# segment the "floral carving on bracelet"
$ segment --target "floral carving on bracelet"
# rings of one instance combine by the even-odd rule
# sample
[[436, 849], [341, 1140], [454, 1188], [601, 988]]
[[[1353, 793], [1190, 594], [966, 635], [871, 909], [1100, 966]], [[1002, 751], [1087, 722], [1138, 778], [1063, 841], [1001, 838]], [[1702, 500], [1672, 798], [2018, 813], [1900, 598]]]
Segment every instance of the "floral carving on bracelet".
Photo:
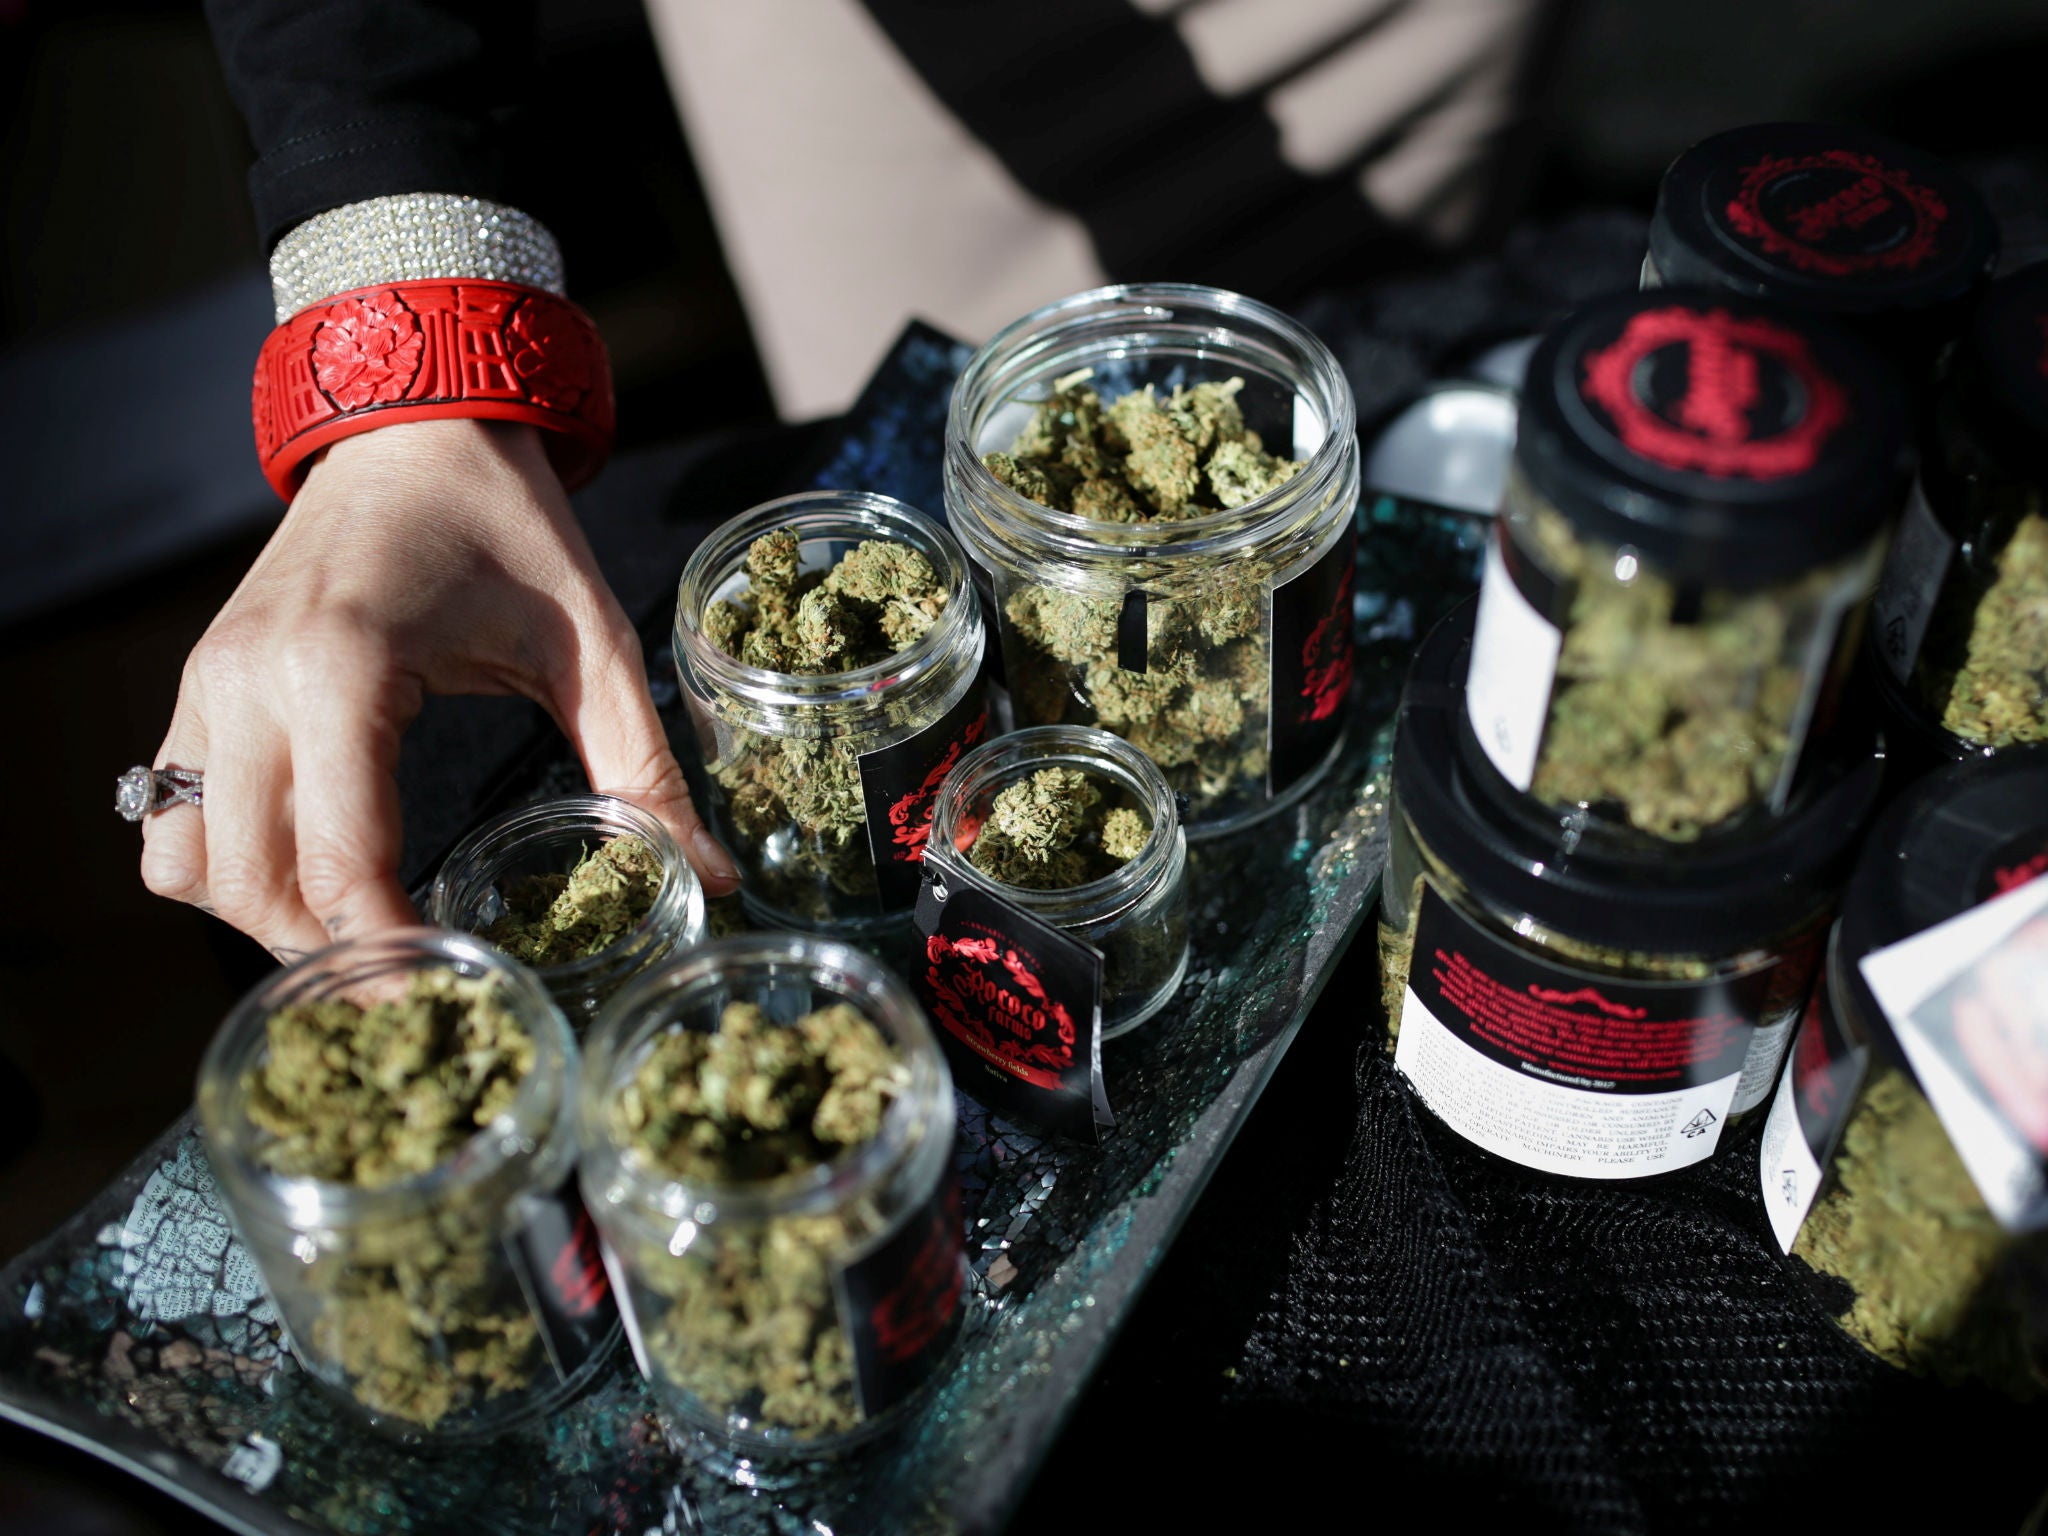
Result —
[[354, 410], [373, 403], [402, 400], [417, 374], [425, 342], [413, 313], [394, 293], [388, 290], [361, 297], [348, 297], [331, 306], [313, 338], [314, 375], [321, 389], [343, 410]]
[[575, 411], [593, 375], [593, 334], [558, 306], [544, 307], [531, 302], [520, 305], [507, 328], [508, 362], [532, 400], [551, 409]]

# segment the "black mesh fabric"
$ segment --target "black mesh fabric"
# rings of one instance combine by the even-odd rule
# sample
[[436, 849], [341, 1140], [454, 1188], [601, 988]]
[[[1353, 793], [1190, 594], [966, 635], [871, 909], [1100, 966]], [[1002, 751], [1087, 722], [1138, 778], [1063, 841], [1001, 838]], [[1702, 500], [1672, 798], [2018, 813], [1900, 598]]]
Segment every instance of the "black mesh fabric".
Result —
[[1706, 1165], [1642, 1185], [1594, 1186], [1528, 1176], [1459, 1140], [1421, 1107], [1377, 1043], [1359, 1052], [1357, 1131], [1343, 1172], [1294, 1235], [1284, 1281], [1252, 1328], [1236, 1369], [1233, 1405], [1289, 1407], [1355, 1423], [1362, 1439], [1459, 1503], [1511, 1505], [1523, 1529], [1619, 1532], [1714, 1528], [1737, 1516], [1769, 1528], [1803, 1515], [1833, 1523], [1854, 1513], [1888, 1530], [1922, 1499], [1940, 1499], [1961, 1529], [2014, 1531], [2048, 1480], [2044, 1416], [1976, 1389], [1948, 1390], [1907, 1376], [1865, 1355], [1830, 1319], [1828, 1283], [1774, 1248], [1757, 1194], [1757, 1135], [1749, 1124]]

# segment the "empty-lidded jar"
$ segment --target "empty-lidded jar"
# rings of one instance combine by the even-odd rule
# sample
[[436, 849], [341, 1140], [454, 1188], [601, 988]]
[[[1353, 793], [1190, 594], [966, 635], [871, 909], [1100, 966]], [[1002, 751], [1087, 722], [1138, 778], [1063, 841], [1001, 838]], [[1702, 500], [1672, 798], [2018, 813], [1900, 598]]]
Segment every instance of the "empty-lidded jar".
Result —
[[1753, 839], [1698, 846], [1681, 857], [1591, 844], [1508, 789], [1481, 762], [1461, 698], [1474, 610], [1469, 600], [1438, 625], [1419, 651], [1404, 692], [1392, 762], [1391, 846], [1378, 927], [1385, 1008], [1395, 1039], [1395, 1063], [1433, 1114], [1464, 1139], [1510, 1163], [1552, 1176], [1619, 1181], [1664, 1174], [1705, 1159], [1767, 1099], [1816, 967], [1822, 938], [1882, 774], [1874, 752], [1833, 762], [1783, 815]]
[[1573, 313], [1547, 336], [1532, 359], [1522, 401], [1517, 448], [1496, 533], [1487, 548], [1467, 696], [1473, 731], [1496, 772], [1591, 837], [1651, 846], [1728, 833], [1787, 809], [1804, 756], [1831, 725], [1905, 478], [1906, 415], [1894, 372], [1854, 339], [1821, 321], [1728, 294], [1686, 289], [1610, 298]]
[[405, 928], [323, 950], [275, 974], [240, 1001], [211, 1042], [201, 1068], [198, 1101], [207, 1154], [230, 1214], [304, 1371], [371, 1425], [402, 1438], [456, 1441], [487, 1437], [558, 1405], [590, 1379], [614, 1345], [619, 1329], [594, 1234], [574, 1187], [576, 1048], [564, 1018], [534, 975], [469, 934]]
[[519, 806], [486, 822], [463, 839], [445, 860], [429, 898], [427, 916], [437, 926], [477, 933], [493, 942], [518, 947], [515, 957], [532, 967], [578, 1030], [587, 1025], [604, 1001], [630, 978], [704, 938], [705, 914], [703, 891], [672, 837], [653, 817], [626, 801], [606, 795], [575, 795]]
[[747, 1477], [758, 1460], [829, 1454], [874, 1435], [941, 1367], [963, 1319], [963, 1233], [952, 1161], [955, 1106], [948, 1069], [927, 1020], [901, 981], [861, 950], [811, 935], [750, 935], [715, 940], [620, 992], [607, 1007], [590, 1039], [579, 1102], [582, 1186], [610, 1253], [637, 1362], [687, 1445], [721, 1470]]
[[[966, 560], [945, 527], [886, 495], [822, 490], [765, 503], [721, 526], [692, 553], [680, 582], [674, 636], [676, 663], [711, 789], [710, 816], [743, 872], [742, 896], [756, 921], [771, 927], [868, 934], [896, 927], [914, 902], [933, 800], [944, 774], [989, 728], [983, 682], [984, 631]], [[889, 654], [840, 671], [787, 671], [739, 659], [706, 632], [759, 596], [747, 562], [756, 542], [787, 529], [796, 536], [789, 600], [819, 590], [839, 563], [870, 545], [891, 545], [913, 557], [929, 593], [908, 622], [923, 629]]]
[[1803, 1021], [1760, 1145], [1761, 1197], [1782, 1247], [1846, 1286], [1852, 1297], [1838, 1320], [1861, 1345], [1895, 1365], [1951, 1381], [1980, 1381], [2021, 1399], [2048, 1391], [2048, 749], [2032, 747], [1946, 767], [1922, 777], [1878, 818], [1846, 893], [1821, 984]]
[[1935, 399], [1933, 432], [1873, 605], [1871, 639], [1888, 729], [1932, 759], [1957, 758], [2048, 740], [2048, 263], [2040, 263], [1993, 283], [1945, 365]]
[[1900, 363], [1913, 387], [1919, 388], [1940, 347], [1959, 328], [1968, 302], [1990, 277], [1999, 246], [1996, 223], [1984, 201], [1956, 170], [1931, 155], [1860, 128], [1793, 122], [1749, 125], [1713, 135], [1690, 148], [1669, 167], [1660, 185], [1643, 272], [1643, 286], [1702, 286], [1831, 314]]
[[[1359, 468], [1353, 400], [1342, 370], [1318, 338], [1269, 306], [1220, 289], [1158, 283], [1105, 288], [1073, 296], [1019, 319], [982, 347], [956, 382], [946, 428], [946, 509], [988, 595], [1018, 725], [1089, 724], [1122, 736], [1152, 758], [1189, 803], [1188, 836], [1226, 832], [1279, 810], [1305, 794], [1334, 758], [1348, 706], [1352, 667], [1351, 613]], [[1117, 421], [1127, 399], [1158, 405], [1138, 424], [1151, 436], [1133, 439]]]

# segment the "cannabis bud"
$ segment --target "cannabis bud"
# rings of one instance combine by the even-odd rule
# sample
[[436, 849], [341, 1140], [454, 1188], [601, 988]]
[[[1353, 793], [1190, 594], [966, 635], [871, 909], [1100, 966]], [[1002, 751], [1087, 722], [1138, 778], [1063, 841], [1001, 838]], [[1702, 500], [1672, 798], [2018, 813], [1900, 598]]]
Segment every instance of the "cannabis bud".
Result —
[[[857, 1009], [839, 1002], [778, 1025], [753, 1003], [726, 1004], [717, 1031], [677, 1030], [657, 1039], [612, 1108], [615, 1132], [653, 1166], [681, 1180], [715, 1185], [767, 1181], [821, 1166], [877, 1136], [889, 1106], [909, 1086], [910, 1072], [895, 1046]], [[851, 1346], [837, 1316], [832, 1276], [860, 1240], [847, 1215], [828, 1211], [704, 1234], [690, 1246], [655, 1255], [643, 1267], [647, 1282], [674, 1302], [645, 1340], [654, 1359], [678, 1385], [713, 1409], [816, 1436], [852, 1428], [859, 1422]]]
[[[1145, 597], [1142, 665], [1132, 670], [1118, 637], [1125, 599], [1046, 586], [1021, 586], [1010, 593], [1003, 608], [1013, 634], [1046, 664], [1020, 670], [1012, 684], [1022, 717], [1038, 723], [1076, 719], [1114, 731], [1145, 751], [1200, 810], [1266, 772], [1266, 716], [1270, 688], [1266, 628], [1268, 596], [1261, 575], [1218, 563], [1199, 598]], [[994, 477], [1042, 505], [1107, 522], [1179, 521], [1246, 504], [1287, 484], [1304, 464], [1268, 453], [1238, 406], [1242, 378], [1177, 388], [1164, 400], [1150, 385], [1103, 405], [1083, 370], [1057, 381], [1009, 452], [983, 456]]]
[[[414, 973], [404, 994], [365, 1008], [342, 998], [290, 1003], [267, 1020], [268, 1058], [242, 1080], [249, 1119], [276, 1139], [258, 1157], [277, 1173], [373, 1189], [436, 1169], [510, 1105], [537, 1058], [535, 1042], [498, 996], [497, 983], [438, 969]], [[340, 1363], [353, 1394], [368, 1407], [431, 1428], [454, 1410], [527, 1385], [540, 1361], [537, 1325], [500, 1252], [499, 1210], [456, 1203], [353, 1234], [349, 1249], [320, 1254], [296, 1276], [325, 1299], [309, 1340], [316, 1351]]]
[[499, 889], [505, 912], [480, 935], [518, 960], [538, 968], [558, 966], [597, 955], [632, 933], [643, 922], [659, 895], [664, 877], [659, 856], [642, 838], [625, 834], [608, 840], [582, 857], [571, 872], [519, 877], [505, 881]]
[[1085, 772], [1053, 766], [1018, 780], [997, 793], [969, 851], [969, 862], [993, 879], [1022, 888], [1048, 890], [1069, 889], [1102, 878], [1143, 850], [1151, 830], [1139, 812], [1127, 807], [1105, 808], [1102, 792]]
[[2048, 513], [2035, 511], [2022, 516], [1997, 560], [1997, 575], [1974, 609], [1963, 663], [1948, 684], [1942, 722], [1948, 730], [1968, 740], [1995, 747], [2048, 740]]

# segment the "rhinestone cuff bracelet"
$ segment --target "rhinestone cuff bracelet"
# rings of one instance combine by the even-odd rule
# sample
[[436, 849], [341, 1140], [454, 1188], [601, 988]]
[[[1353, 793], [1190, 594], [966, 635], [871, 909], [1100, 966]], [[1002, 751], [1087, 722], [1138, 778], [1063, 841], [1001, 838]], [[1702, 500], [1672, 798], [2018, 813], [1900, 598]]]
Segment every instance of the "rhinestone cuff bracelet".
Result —
[[294, 227], [275, 248], [270, 265], [277, 324], [310, 306], [343, 292], [405, 280], [483, 278], [528, 285], [561, 296], [565, 291], [560, 250], [552, 234], [533, 217], [509, 207], [455, 194], [421, 193], [374, 198], [329, 210]]

